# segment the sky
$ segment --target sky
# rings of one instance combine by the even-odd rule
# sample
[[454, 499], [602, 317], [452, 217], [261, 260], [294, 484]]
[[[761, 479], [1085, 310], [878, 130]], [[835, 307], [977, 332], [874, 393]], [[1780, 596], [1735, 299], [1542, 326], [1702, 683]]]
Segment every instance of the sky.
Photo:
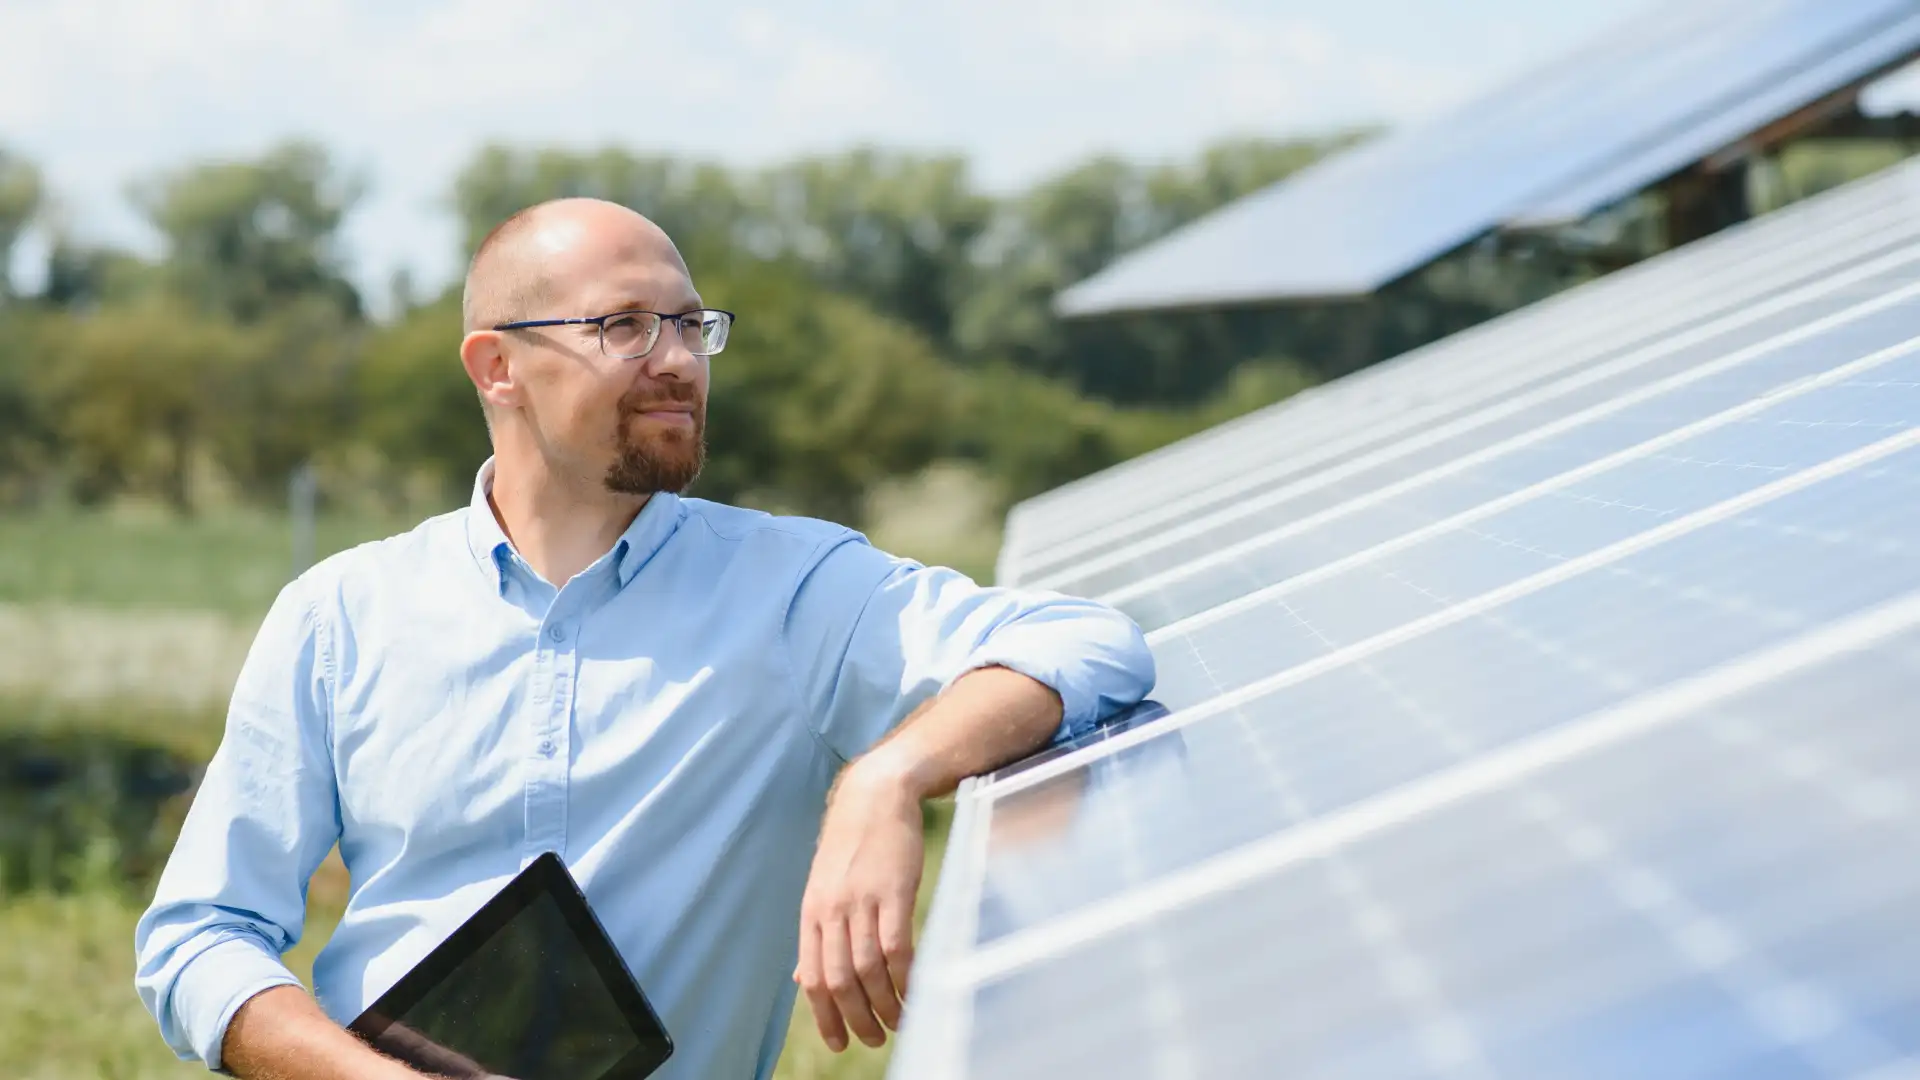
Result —
[[376, 298], [401, 266], [429, 290], [453, 279], [459, 252], [445, 194], [456, 171], [485, 142], [582, 148], [608, 145], [751, 165], [863, 143], [966, 154], [987, 190], [1012, 190], [1101, 151], [1147, 160], [1180, 159], [1224, 135], [1306, 135], [1359, 123], [1408, 124], [1543, 63], [1659, 0], [786, 0], [769, 2], [618, 0], [0, 0], [0, 143], [41, 166], [73, 231], [151, 252], [155, 241], [124, 202], [129, 180], [192, 161], [255, 154], [286, 137], [317, 138], [371, 184], [345, 235], [356, 278]]

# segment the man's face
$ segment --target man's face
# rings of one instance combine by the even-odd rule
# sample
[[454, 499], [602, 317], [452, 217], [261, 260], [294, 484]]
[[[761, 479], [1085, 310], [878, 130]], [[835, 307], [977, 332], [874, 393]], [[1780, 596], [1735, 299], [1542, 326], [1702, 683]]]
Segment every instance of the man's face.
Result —
[[[639, 495], [684, 489], [694, 481], [703, 466], [709, 361], [689, 350], [675, 323], [663, 320], [655, 343], [644, 357], [619, 360], [601, 350], [599, 330], [592, 325], [538, 328], [509, 346], [526, 386], [526, 408], [550, 464], [586, 480], [596, 479], [614, 492]], [[549, 265], [549, 301], [535, 318], [598, 317], [621, 311], [641, 310], [673, 314], [700, 308], [701, 301], [678, 254], [658, 235], [629, 225], [581, 232]]]

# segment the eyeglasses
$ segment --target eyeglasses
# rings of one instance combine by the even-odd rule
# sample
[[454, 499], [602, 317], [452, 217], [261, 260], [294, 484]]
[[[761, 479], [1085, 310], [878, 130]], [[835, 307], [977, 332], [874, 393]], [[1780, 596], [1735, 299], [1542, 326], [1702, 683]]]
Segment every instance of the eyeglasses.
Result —
[[494, 331], [568, 325], [592, 325], [597, 327], [601, 351], [612, 359], [636, 359], [648, 355], [658, 341], [663, 323], [674, 323], [687, 350], [697, 356], [710, 356], [723, 351], [735, 316], [732, 312], [718, 309], [697, 309], [677, 314], [666, 314], [641, 310], [621, 311], [598, 317], [517, 321], [495, 325]]

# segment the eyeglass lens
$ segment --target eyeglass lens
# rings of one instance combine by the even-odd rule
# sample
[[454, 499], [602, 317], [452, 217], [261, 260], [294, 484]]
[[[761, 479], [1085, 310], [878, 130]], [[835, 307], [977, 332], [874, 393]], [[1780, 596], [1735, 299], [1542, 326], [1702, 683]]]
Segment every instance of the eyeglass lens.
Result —
[[[602, 335], [604, 347], [610, 355], [621, 358], [636, 358], [650, 352], [661, 329], [662, 317], [650, 313], [636, 312], [607, 319], [603, 325]], [[726, 342], [730, 325], [725, 313], [709, 310], [684, 313], [674, 319], [686, 348], [695, 355], [710, 355], [720, 352]]]

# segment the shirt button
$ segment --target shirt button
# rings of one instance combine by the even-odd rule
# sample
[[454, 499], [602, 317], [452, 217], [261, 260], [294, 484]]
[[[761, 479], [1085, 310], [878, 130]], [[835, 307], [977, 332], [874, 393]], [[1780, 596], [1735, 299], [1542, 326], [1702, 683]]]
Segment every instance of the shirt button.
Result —
[[554, 753], [556, 748], [554, 743], [551, 739], [541, 740], [538, 750], [543, 757], [551, 757]]
[[566, 638], [566, 631], [563, 626], [556, 625], [549, 627], [548, 634], [549, 638], [555, 642], [563, 642]]

